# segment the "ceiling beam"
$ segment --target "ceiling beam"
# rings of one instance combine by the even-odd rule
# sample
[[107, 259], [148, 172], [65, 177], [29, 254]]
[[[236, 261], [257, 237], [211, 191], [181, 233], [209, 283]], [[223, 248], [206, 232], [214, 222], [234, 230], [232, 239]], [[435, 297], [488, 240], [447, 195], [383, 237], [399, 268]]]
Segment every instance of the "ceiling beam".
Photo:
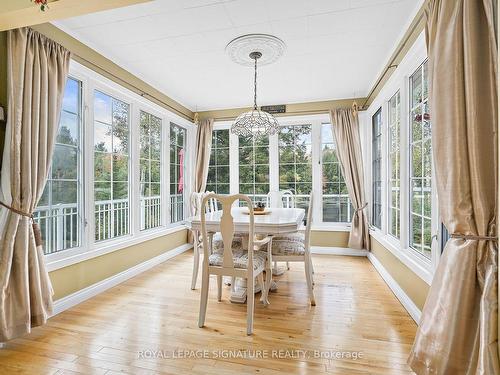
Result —
[[0, 8], [0, 31], [49, 22], [61, 19], [83, 15], [90, 13], [117, 8], [150, 1], [151, 0], [49, 0], [47, 11], [41, 11], [40, 6], [29, 0], [2, 0], [2, 4]]

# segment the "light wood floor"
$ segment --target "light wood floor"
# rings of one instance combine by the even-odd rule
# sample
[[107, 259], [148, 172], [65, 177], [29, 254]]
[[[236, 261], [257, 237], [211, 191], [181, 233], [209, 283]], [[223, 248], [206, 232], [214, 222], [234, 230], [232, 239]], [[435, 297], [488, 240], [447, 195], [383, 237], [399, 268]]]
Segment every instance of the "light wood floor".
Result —
[[[411, 374], [406, 361], [416, 329], [416, 325], [366, 258], [339, 256], [314, 256], [316, 308], [309, 306], [303, 269], [300, 264], [292, 264], [292, 269], [278, 280], [279, 291], [270, 295], [271, 306], [265, 307], [256, 302], [254, 336], [246, 336], [245, 305], [231, 304], [228, 300], [229, 288], [224, 289], [222, 303], [216, 301], [216, 279], [211, 280], [206, 326], [203, 330], [197, 327], [200, 290], [190, 291], [192, 253], [188, 252], [164, 263], [155, 268], [52, 318], [46, 326], [35, 329], [31, 335], [8, 343], [5, 349], [0, 349], [0, 374], [108, 374], [127, 373], [136, 375], [147, 374], [321, 374]], [[362, 352], [359, 359], [335, 359], [315, 358], [314, 351], [322, 351], [326, 356], [333, 352]], [[181, 352], [193, 356], [189, 351], [208, 350], [207, 358], [161, 358]], [[257, 356], [257, 349], [265, 359], [241, 358], [243, 354]], [[240, 358], [219, 358], [229, 353], [238, 354]], [[152, 355], [159, 350], [155, 358], [141, 358]], [[307, 356], [294, 350], [307, 350]], [[298, 358], [289, 358], [293, 353]]]

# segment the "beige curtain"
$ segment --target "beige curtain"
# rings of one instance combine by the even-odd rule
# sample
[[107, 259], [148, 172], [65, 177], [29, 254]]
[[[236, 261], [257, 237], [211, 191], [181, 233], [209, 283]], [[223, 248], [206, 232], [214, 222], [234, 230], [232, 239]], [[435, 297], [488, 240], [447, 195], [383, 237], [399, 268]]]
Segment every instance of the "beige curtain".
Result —
[[36, 241], [32, 224], [29, 217], [33, 212], [43, 192], [51, 162], [69, 64], [70, 54], [62, 47], [29, 28], [10, 30], [7, 35], [7, 71], [8, 103], [7, 125], [0, 190], [0, 286], [0, 343], [30, 332], [31, 328], [45, 323], [52, 309], [52, 288], [44, 262], [43, 250], [40, 241]]
[[211, 119], [204, 119], [197, 125], [196, 146], [196, 153], [195, 176], [195, 183], [194, 192], [204, 192], [206, 188], [208, 173], [212, 141], [213, 124], [215, 120]]
[[427, 8], [427, 38], [429, 59], [431, 119], [433, 123], [432, 136], [440, 216], [452, 237], [447, 243], [431, 286], [409, 361], [410, 366], [418, 374], [499, 374], [497, 309], [498, 299], [497, 279], [498, 243], [492, 238], [496, 236], [496, 218], [498, 162], [497, 157], [497, 45], [494, 23], [494, 0], [433, 0]]
[[331, 121], [336, 144], [337, 155], [340, 162], [343, 174], [354, 210], [348, 247], [358, 249], [369, 249], [369, 233], [367, 217], [365, 208], [366, 207], [363, 166], [358, 118], [357, 114], [351, 109], [335, 109], [330, 112]]
[[[194, 188], [194, 192], [200, 193], [201, 192], [205, 192], [207, 181], [210, 157], [211, 151], [213, 128], [214, 119], [204, 119], [197, 125], [196, 144], [195, 143], [196, 150], [195, 169]], [[188, 241], [193, 244], [193, 237], [191, 231], [188, 234]], [[194, 207], [191, 204], [191, 215], [196, 215], [197, 213], [193, 211]]]

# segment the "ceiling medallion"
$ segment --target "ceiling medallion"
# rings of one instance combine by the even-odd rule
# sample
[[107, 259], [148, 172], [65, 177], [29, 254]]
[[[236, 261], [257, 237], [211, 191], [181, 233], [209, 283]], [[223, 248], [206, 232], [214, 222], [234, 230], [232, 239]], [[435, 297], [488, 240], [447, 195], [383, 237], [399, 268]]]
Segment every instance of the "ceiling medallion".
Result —
[[251, 136], [272, 135], [277, 133], [279, 129], [279, 123], [271, 114], [260, 110], [257, 105], [257, 61], [261, 65], [269, 64], [274, 62], [282, 56], [285, 50], [285, 43], [280, 39], [271, 35], [261, 34], [252, 34], [242, 36], [231, 41], [226, 47], [226, 51], [232, 60], [242, 66], [254, 66], [254, 98], [253, 109], [238, 116], [231, 127], [231, 132], [236, 135], [243, 136]]

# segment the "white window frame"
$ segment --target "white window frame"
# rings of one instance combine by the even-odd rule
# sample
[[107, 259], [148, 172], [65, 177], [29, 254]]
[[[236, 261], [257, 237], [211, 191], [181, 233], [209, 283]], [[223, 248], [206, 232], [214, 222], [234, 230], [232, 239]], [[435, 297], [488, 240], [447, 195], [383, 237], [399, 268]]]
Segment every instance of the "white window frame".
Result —
[[[159, 227], [140, 230], [140, 216], [137, 222], [137, 228], [134, 228], [134, 231], [143, 233], [154, 232], [155, 230], [164, 226], [168, 223], [168, 219], [167, 214], [169, 210], [166, 205], [168, 201], [168, 196], [165, 196], [166, 189], [165, 186], [166, 182], [165, 177], [169, 164], [166, 153], [170, 153], [164, 148], [169, 137], [165, 128], [165, 117], [164, 113], [160, 111], [149, 103], [141, 102], [136, 106], [136, 110], [133, 115], [133, 119], [138, 119], [137, 125], [134, 130], [136, 133], [136, 140], [133, 144], [138, 162], [132, 166], [132, 170], [135, 186], [137, 186], [137, 194], [133, 197], [138, 201], [133, 203], [140, 211], [140, 141], [140, 131], [139, 124], [141, 111], [142, 111], [161, 119], [161, 133], [160, 137], [161, 141], [160, 172], [160, 196], [162, 208], [161, 211], [161, 218]], [[139, 215], [142, 213], [138, 212]]]
[[[327, 123], [332, 123], [328, 114], [315, 114], [313, 115], [286, 116], [276, 117], [281, 126], [286, 126], [311, 125], [312, 155], [312, 174], [313, 184], [312, 188], [313, 196], [313, 220], [312, 229], [323, 231], [350, 231], [351, 226], [350, 222], [342, 223], [326, 222], [322, 222], [322, 187], [321, 142], [321, 125]], [[269, 173], [270, 191], [279, 191], [279, 151], [278, 134], [270, 136], [269, 143]], [[230, 133], [229, 139], [230, 147], [230, 194], [237, 194], [239, 191], [239, 146], [238, 136]], [[216, 121], [214, 124], [214, 130], [230, 129], [232, 121]]]
[[[45, 258], [48, 270], [52, 271], [61, 268], [150, 240], [155, 238], [186, 229], [185, 222], [169, 224], [170, 206], [165, 204], [162, 214], [162, 226], [141, 231], [140, 227], [139, 210], [139, 139], [139, 115], [141, 109], [158, 117], [162, 120], [162, 169], [162, 185], [161, 189], [162, 201], [166, 203], [169, 196], [169, 166], [169, 159], [170, 153], [166, 151], [165, 145], [169, 145], [169, 129], [171, 122], [186, 129], [185, 160], [186, 170], [190, 169], [194, 163], [194, 153], [193, 140], [196, 133], [196, 127], [192, 122], [164, 108], [71, 59], [69, 75], [81, 82], [82, 97], [81, 156], [81, 213], [83, 224], [80, 246], [46, 255]], [[125, 102], [130, 105], [130, 117], [129, 121], [130, 131], [129, 147], [130, 217], [130, 227], [129, 234], [115, 238], [97, 242], [94, 241], [94, 185], [93, 134], [94, 130], [93, 97], [96, 89]], [[187, 173], [184, 177], [185, 187], [185, 196], [189, 197], [192, 190], [193, 178], [192, 173]], [[189, 215], [189, 206], [184, 204], [185, 218]]]
[[[364, 137], [363, 150], [365, 150], [365, 165], [370, 165], [371, 155], [371, 119], [378, 109], [382, 106], [382, 172], [383, 180], [387, 182], [388, 174], [388, 121], [387, 117], [389, 102], [393, 95], [400, 91], [401, 114], [400, 133], [400, 177], [401, 181], [400, 186], [401, 191], [400, 198], [400, 240], [390, 234], [388, 230], [389, 220], [387, 198], [388, 200], [388, 183], [382, 184], [382, 229], [370, 227], [370, 234], [385, 247], [405, 265], [423, 280], [430, 285], [440, 257], [440, 233], [439, 218], [434, 169], [432, 179], [432, 233], [434, 237], [432, 244], [432, 254], [431, 259], [427, 259], [409, 246], [409, 173], [409, 78], [427, 58], [427, 53], [424, 33], [422, 33], [381, 90], [366, 112], [363, 129]], [[365, 168], [365, 183], [368, 187], [367, 194], [370, 200], [370, 208], [372, 197], [371, 191], [372, 181], [371, 169]], [[370, 156], [367, 160], [366, 154]]]

